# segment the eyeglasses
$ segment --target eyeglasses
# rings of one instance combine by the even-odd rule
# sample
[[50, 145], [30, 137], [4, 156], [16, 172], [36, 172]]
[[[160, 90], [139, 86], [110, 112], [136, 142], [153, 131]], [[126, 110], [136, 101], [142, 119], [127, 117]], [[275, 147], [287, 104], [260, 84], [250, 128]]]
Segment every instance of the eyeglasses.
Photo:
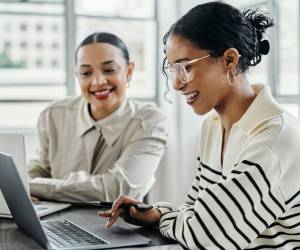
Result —
[[202, 57], [188, 61], [176, 63], [175, 62], [173, 66], [169, 64], [168, 65], [164, 67], [164, 69], [169, 78], [173, 81], [175, 81], [177, 77], [177, 80], [178, 78], [180, 82], [185, 83], [188, 81], [188, 77], [187, 66], [188, 66], [203, 59], [207, 58], [211, 55], [207, 55]]

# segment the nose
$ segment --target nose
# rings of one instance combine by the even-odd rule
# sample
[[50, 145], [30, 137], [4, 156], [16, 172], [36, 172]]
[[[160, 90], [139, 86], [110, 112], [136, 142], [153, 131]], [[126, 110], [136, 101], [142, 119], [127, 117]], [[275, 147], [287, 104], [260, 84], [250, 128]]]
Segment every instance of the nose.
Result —
[[101, 73], [95, 73], [93, 78], [91, 82], [92, 85], [100, 85], [107, 84], [107, 80], [105, 76], [106, 75], [104, 75]]
[[184, 89], [187, 85], [188, 84], [181, 81], [176, 77], [176, 78], [173, 82], [173, 88], [178, 91], [180, 91]]

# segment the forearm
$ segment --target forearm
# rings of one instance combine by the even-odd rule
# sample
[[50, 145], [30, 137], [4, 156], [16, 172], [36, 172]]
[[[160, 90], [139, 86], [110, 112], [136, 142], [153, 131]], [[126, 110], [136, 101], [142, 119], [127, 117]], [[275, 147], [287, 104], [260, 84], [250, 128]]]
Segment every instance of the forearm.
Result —
[[51, 178], [51, 175], [50, 168], [46, 166], [46, 165], [41, 162], [37, 160], [31, 160], [28, 165], [28, 169], [29, 169], [28, 173], [30, 178], [42, 177], [47, 178]]
[[93, 201], [97, 200], [104, 201], [114, 201], [120, 194], [125, 195], [139, 193], [140, 191], [130, 185], [119, 171], [110, 171], [102, 175], [96, 175], [92, 176], [82, 170], [81, 172], [72, 172], [67, 178], [63, 179], [39, 178], [35, 178], [30, 181], [30, 189], [31, 195], [44, 199], [63, 201]]

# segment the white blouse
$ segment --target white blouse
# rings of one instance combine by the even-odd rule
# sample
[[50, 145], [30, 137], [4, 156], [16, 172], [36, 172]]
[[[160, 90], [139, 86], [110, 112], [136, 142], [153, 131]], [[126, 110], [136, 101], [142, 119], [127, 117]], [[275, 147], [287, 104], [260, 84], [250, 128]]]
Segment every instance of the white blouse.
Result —
[[[85, 201], [89, 200], [112, 201], [122, 194], [138, 199], [142, 199], [144, 195], [148, 193], [155, 180], [154, 175], [166, 147], [167, 141], [167, 133], [166, 116], [161, 113], [155, 105], [126, 99], [118, 109], [107, 117], [96, 122], [92, 119], [88, 111], [88, 103], [81, 97], [70, 97], [52, 104], [41, 113], [38, 123], [39, 148], [37, 158], [30, 161], [29, 165], [30, 185], [31, 195], [46, 199], [66, 201]], [[99, 130], [101, 131], [105, 140], [105, 145], [99, 160], [92, 170], [91, 165], [95, 146], [99, 137]]]

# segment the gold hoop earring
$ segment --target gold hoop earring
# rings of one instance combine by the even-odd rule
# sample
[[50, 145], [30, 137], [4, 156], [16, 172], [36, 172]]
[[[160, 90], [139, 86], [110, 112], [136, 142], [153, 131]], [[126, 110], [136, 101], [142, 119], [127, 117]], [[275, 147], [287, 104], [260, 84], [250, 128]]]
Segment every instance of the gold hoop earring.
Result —
[[130, 86], [129, 82], [126, 83], [126, 88], [129, 88]]
[[235, 77], [233, 76], [235, 76], [231, 70], [228, 70], [226, 75], [227, 81], [229, 85], [234, 86], [235, 84]]

